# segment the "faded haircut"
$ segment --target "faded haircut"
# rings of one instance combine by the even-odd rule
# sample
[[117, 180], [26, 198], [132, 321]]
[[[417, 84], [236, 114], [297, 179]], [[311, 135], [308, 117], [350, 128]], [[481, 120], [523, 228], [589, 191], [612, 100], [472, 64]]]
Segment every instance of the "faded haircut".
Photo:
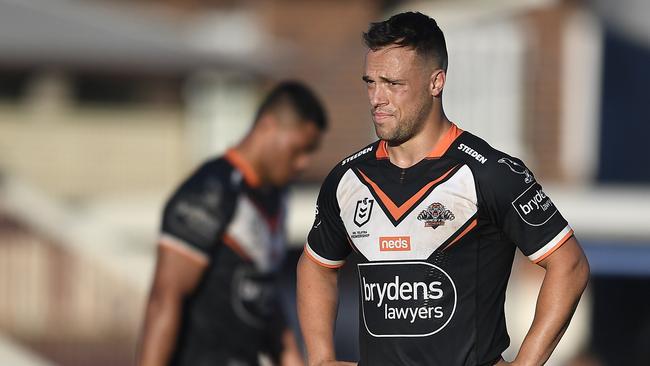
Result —
[[442, 31], [435, 20], [419, 12], [406, 12], [395, 15], [384, 21], [371, 23], [367, 32], [363, 33], [363, 39], [368, 48], [372, 50], [377, 50], [390, 45], [395, 45], [414, 49], [418, 55], [426, 59], [434, 59], [438, 67], [447, 71], [448, 57], [444, 35]]

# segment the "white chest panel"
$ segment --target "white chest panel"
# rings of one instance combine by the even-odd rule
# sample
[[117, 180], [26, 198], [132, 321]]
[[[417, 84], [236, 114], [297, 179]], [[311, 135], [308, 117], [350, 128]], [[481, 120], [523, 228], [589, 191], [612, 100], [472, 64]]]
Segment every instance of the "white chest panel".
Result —
[[238, 201], [234, 216], [226, 231], [226, 235], [230, 236], [252, 260], [260, 272], [268, 272], [277, 269], [283, 259], [284, 251], [284, 233], [282, 229], [282, 223], [284, 219], [284, 208], [279, 215], [280, 225], [278, 230], [272, 231], [268, 223], [259, 209], [255, 207], [254, 203], [242, 194], [238, 199]]
[[[441, 245], [450, 238], [477, 213], [477, 196], [472, 172], [467, 166], [463, 166], [450, 178], [436, 187], [406, 215], [398, 225], [394, 226], [384, 210], [378, 203], [368, 187], [350, 170], [345, 173], [337, 188], [337, 198], [341, 210], [340, 214], [348, 235], [357, 249], [370, 261], [426, 259]], [[446, 212], [448, 217], [431, 226], [424, 216], [418, 219], [419, 214], [426, 215], [432, 204]], [[369, 219], [360, 220], [360, 215], [370, 215]], [[365, 208], [365, 212], [358, 212], [359, 208]]]

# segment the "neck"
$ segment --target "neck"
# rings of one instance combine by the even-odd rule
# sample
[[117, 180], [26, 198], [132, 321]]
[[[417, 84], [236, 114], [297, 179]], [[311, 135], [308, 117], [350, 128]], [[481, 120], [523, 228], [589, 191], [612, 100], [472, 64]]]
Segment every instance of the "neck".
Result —
[[266, 184], [267, 180], [265, 177], [262, 160], [263, 161], [264, 148], [262, 143], [257, 142], [253, 133], [251, 133], [233, 147], [250, 166], [259, 178], [262, 185]]
[[393, 164], [402, 168], [407, 168], [413, 166], [423, 159], [428, 156], [451, 126], [451, 122], [446, 117], [441, 107], [435, 106], [432, 114], [423, 125], [422, 129], [409, 139], [403, 143], [394, 145], [388, 144], [387, 147], [389, 158]]

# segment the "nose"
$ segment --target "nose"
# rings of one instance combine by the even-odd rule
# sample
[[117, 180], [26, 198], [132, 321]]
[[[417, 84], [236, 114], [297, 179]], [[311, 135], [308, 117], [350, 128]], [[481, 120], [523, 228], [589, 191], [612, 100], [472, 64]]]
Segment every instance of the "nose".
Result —
[[375, 85], [369, 86], [368, 89], [369, 101], [374, 110], [375, 108], [383, 106], [387, 104], [387, 98], [386, 93], [384, 88], [379, 85]]

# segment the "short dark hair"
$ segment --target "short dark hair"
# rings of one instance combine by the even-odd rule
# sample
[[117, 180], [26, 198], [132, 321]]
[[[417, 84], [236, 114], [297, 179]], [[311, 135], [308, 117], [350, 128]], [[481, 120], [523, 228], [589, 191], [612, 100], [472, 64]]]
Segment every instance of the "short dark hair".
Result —
[[257, 122], [262, 115], [285, 103], [288, 103], [302, 121], [308, 121], [313, 123], [317, 126], [319, 130], [324, 131], [327, 127], [327, 116], [323, 106], [319, 99], [311, 89], [301, 82], [288, 80], [281, 82], [270, 91], [258, 109], [255, 119]]
[[405, 12], [392, 16], [387, 20], [380, 22], [371, 23], [368, 31], [363, 34], [363, 38], [367, 46], [372, 50], [376, 50], [389, 45], [396, 45], [413, 48], [420, 56], [433, 58], [438, 62], [438, 66], [445, 70], [447, 69], [448, 58], [445, 39], [442, 31], [435, 20], [419, 12]]

